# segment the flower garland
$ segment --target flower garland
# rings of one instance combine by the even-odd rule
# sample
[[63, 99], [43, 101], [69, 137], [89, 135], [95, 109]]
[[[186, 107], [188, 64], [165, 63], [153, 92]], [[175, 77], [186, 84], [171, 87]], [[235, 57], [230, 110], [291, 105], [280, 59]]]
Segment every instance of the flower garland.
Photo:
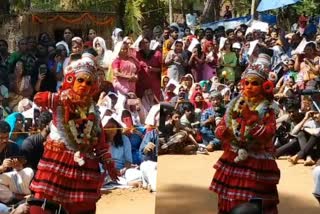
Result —
[[113, 17], [107, 17], [102, 20], [98, 20], [97, 18], [93, 16], [89, 13], [83, 13], [79, 18], [69, 19], [68, 19], [63, 16], [57, 15], [53, 17], [49, 18], [43, 18], [43, 19], [36, 15], [32, 15], [32, 22], [35, 23], [41, 23], [61, 21], [70, 24], [80, 24], [86, 19], [90, 20], [92, 22], [97, 25], [113, 25], [115, 20], [115, 18]]
[[[57, 115], [60, 122], [63, 128], [61, 131], [65, 132], [66, 141], [68, 147], [75, 151], [79, 151], [82, 153], [88, 152], [92, 147], [98, 140], [98, 136], [101, 131], [100, 127], [98, 126], [99, 122], [99, 116], [95, 107], [93, 103], [92, 103], [89, 108], [88, 114], [86, 119], [79, 119], [75, 120], [70, 118], [69, 121], [65, 121], [64, 115], [67, 113], [65, 108], [61, 107]], [[79, 126], [83, 126], [83, 133], [78, 133], [78, 128], [82, 128]]]
[[230, 102], [229, 106], [226, 112], [226, 121], [227, 127], [230, 127], [235, 138], [236, 139], [230, 143], [237, 148], [249, 148], [254, 142], [250, 133], [253, 128], [258, 125], [265, 115], [269, 110], [270, 106], [269, 100], [264, 100], [250, 110], [250, 117], [255, 118], [251, 120], [247, 118], [244, 118], [242, 107], [245, 103], [248, 105], [242, 96], [238, 96]]

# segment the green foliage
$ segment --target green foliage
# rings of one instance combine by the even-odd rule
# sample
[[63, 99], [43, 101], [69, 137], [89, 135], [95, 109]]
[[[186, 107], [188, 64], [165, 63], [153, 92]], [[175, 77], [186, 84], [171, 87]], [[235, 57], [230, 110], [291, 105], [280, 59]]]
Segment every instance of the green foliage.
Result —
[[32, 8], [36, 9], [45, 10], [53, 11], [57, 11], [61, 10], [60, 1], [61, 0], [52, 0], [49, 2], [50, 1], [38, 0], [32, 0], [32, 5], [31, 3]]
[[301, 13], [305, 12], [305, 14], [309, 16], [318, 15], [320, 12], [320, 1], [318, 0], [304, 0], [294, 5], [293, 6], [293, 7], [296, 11], [297, 14], [303, 14]]
[[125, 19], [126, 30], [127, 32], [131, 32], [131, 31], [136, 33], [139, 34], [141, 33], [141, 29], [140, 22], [141, 22], [143, 17], [142, 14], [141, 8], [143, 5], [144, 1], [142, 0], [127, 0], [126, 8], [125, 13], [126, 14]]
[[17, 13], [22, 12], [26, 10], [28, 10], [28, 9], [30, 5], [30, 0], [13, 0], [9, 1], [10, 3], [10, 12], [13, 13]]
[[115, 8], [118, 2], [119, 1], [113, 0], [94, 0], [96, 1], [88, 0], [49, 0], [51, 1], [45, 0], [32, 0], [32, 8], [37, 9], [52, 11], [89, 11], [102, 12], [115, 11]]
[[126, 33], [134, 32], [135, 36], [139, 35], [142, 31], [141, 26], [143, 25], [141, 24], [146, 24], [151, 27], [153, 27], [157, 25], [162, 25], [165, 15], [165, 1], [163, 0], [127, 0], [126, 5], [124, 22], [125, 20], [125, 29]]
[[233, 6], [235, 14], [235, 16], [242, 16], [250, 14], [251, 8], [251, 6], [252, 0], [237, 0], [233, 1]]

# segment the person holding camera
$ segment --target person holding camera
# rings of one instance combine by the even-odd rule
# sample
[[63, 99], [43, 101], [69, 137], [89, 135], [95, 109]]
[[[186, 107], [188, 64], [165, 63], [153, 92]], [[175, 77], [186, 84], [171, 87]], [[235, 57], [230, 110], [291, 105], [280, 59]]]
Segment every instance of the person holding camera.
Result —
[[220, 140], [218, 140], [215, 136], [214, 131], [218, 123], [219, 123], [225, 112], [225, 108], [222, 103], [223, 98], [220, 92], [216, 91], [218, 92], [211, 92], [209, 96], [211, 107], [204, 111], [201, 116], [201, 127], [200, 131], [202, 135], [203, 144], [207, 146], [207, 150], [212, 153], [215, 149], [219, 149], [221, 146]]
[[315, 164], [315, 162], [312, 158], [311, 156], [315, 156], [315, 155], [312, 151], [314, 146], [319, 142], [320, 138], [320, 113], [318, 112], [310, 111], [308, 112], [307, 112], [303, 120], [296, 126], [292, 132], [292, 135], [297, 134], [298, 141], [300, 146], [300, 151], [295, 155], [288, 159], [292, 164], [297, 164], [300, 159], [305, 159], [304, 164], [306, 166], [310, 166]]
[[32, 168], [24, 168], [25, 158], [21, 154], [20, 150], [17, 144], [10, 140], [9, 141], [9, 137], [10, 127], [8, 123], [4, 121], [0, 121], [0, 184], [0, 202], [7, 204], [11, 204], [23, 199], [25, 195], [31, 194], [29, 187], [29, 185], [34, 174]]

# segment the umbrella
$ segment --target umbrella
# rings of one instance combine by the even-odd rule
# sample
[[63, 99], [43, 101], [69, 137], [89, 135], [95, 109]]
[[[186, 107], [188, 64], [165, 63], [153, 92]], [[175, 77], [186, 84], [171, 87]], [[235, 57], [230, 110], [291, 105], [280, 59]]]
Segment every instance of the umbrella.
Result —
[[289, 5], [294, 4], [300, 1], [301, 0], [261, 0], [260, 4], [258, 5], [257, 10], [259, 12], [270, 10], [271, 10], [283, 7]]

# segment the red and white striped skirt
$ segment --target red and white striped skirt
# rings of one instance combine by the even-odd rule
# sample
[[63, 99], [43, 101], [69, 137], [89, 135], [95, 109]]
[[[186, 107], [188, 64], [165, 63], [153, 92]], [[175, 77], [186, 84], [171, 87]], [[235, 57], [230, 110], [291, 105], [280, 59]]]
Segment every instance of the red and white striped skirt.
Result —
[[277, 205], [279, 202], [277, 189], [276, 185], [278, 184], [280, 177], [280, 171], [277, 166], [276, 162], [271, 154], [263, 154], [249, 155], [247, 159], [239, 162], [235, 164], [234, 159], [237, 155], [235, 152], [229, 151], [225, 151], [218, 161], [214, 166], [216, 170], [209, 189], [217, 193], [219, 198], [218, 207], [220, 212], [229, 212], [234, 207], [239, 204], [247, 202], [252, 198], [263, 198], [263, 208], [265, 212], [270, 214], [277, 213]]

